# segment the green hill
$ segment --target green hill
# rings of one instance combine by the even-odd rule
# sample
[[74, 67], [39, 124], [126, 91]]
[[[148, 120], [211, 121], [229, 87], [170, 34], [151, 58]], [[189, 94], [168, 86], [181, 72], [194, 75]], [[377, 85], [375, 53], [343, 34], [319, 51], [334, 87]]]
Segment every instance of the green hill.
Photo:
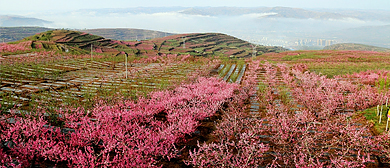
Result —
[[329, 46], [327, 46], [323, 49], [326, 50], [350, 50], [365, 51], [369, 51], [386, 52], [390, 52], [390, 49], [388, 48], [379, 47], [367, 45], [362, 44], [350, 43], [339, 43], [341, 44], [336, 44]]

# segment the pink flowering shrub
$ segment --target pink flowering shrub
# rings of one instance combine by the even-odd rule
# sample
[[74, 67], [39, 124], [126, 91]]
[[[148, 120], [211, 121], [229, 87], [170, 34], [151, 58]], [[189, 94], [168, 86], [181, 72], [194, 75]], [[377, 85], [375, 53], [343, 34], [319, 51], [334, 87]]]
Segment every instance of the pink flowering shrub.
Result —
[[375, 85], [379, 83], [382, 79], [384, 83], [385, 81], [385, 85], [390, 85], [390, 83], [388, 83], [390, 72], [390, 71], [382, 70], [378, 70], [372, 71], [374, 70], [367, 70], [369, 71], [364, 71], [359, 73], [355, 73], [350, 75], [345, 75], [341, 77], [337, 77], [340, 78], [356, 79], [359, 82], [363, 84], [371, 85]]
[[31, 50], [31, 47], [32, 41], [28, 41], [24, 42], [21, 42], [17, 44], [10, 44], [4, 43], [0, 43], [0, 52], [9, 52], [24, 51]]
[[159, 167], [159, 161], [178, 157], [180, 149], [175, 148], [175, 143], [182, 141], [185, 135], [190, 135], [196, 131], [199, 121], [212, 116], [235, 96], [236, 92], [239, 88], [237, 84], [229, 84], [215, 78], [199, 78], [194, 84], [184, 84], [170, 91], [152, 92], [148, 98], [140, 98], [136, 102], [125, 100], [114, 105], [110, 105], [103, 102], [98, 103], [92, 110], [76, 109], [63, 109], [58, 111], [56, 123], [50, 123], [50, 117], [46, 116], [44, 111], [33, 114], [25, 114], [25, 118], [15, 113], [7, 114], [1, 121], [0, 141], [3, 146], [0, 151], [0, 155], [6, 157], [0, 161], [12, 167], [9, 156], [14, 156], [16, 167], [26, 167], [38, 164], [46, 160], [56, 163], [65, 163], [70, 167]]
[[97, 53], [103, 53], [102, 49], [100, 47], [96, 47], [98, 48], [95, 48], [94, 52]]
[[266, 164], [265, 163], [265, 153], [269, 150], [269, 146], [261, 141], [260, 135], [264, 133], [263, 121], [253, 119], [244, 113], [245, 109], [245, 101], [255, 92], [253, 88], [256, 84], [255, 79], [250, 77], [256, 76], [257, 67], [251, 65], [243, 82], [243, 89], [238, 92], [233, 100], [229, 103], [229, 107], [224, 112], [222, 118], [218, 123], [212, 134], [215, 139], [213, 142], [200, 144], [198, 141], [198, 149], [190, 150], [190, 158], [185, 163], [188, 165], [192, 165], [198, 167], [254, 167]]
[[[264, 69], [267, 71], [280, 71], [281, 81], [277, 81], [269, 80], [269, 86], [274, 86], [266, 89], [276, 89], [282, 83], [287, 86], [293, 103], [289, 103], [282, 101], [276, 101], [267, 106], [266, 120], [267, 120], [265, 139], [269, 141], [271, 146], [273, 146], [271, 155], [274, 159], [270, 166], [273, 167], [284, 166], [307, 167], [363, 167], [367, 164], [374, 161], [373, 155], [389, 155], [382, 149], [386, 148], [386, 141], [381, 143], [379, 139], [373, 139], [368, 127], [359, 125], [351, 118], [352, 113], [345, 112], [351, 109], [356, 110], [361, 110], [379, 104], [381, 99], [385, 96], [369, 86], [362, 86], [343, 81], [327, 78], [308, 71], [301, 65], [291, 68], [281, 64], [275, 67], [265, 62]], [[265, 75], [272, 79], [276, 73], [266, 72]], [[277, 98], [272, 100], [279, 100], [278, 95], [273, 95]]]

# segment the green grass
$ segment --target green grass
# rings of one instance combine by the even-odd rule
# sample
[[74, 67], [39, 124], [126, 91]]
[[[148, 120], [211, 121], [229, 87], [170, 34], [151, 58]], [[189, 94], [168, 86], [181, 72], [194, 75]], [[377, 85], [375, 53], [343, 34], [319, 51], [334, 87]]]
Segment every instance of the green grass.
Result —
[[243, 66], [244, 65], [237, 65], [236, 68], [237, 69], [239, 70], [238, 73], [235, 73], [236, 69], [235, 71], [234, 70], [230, 77], [230, 81], [231, 81], [235, 82], [237, 79], [241, 69]]
[[302, 53], [304, 54], [294, 55], [288, 55], [283, 57], [282, 60], [285, 61], [294, 61], [304, 59], [314, 59], [323, 58], [326, 56], [317, 55], [314, 53]]
[[220, 70], [219, 75], [222, 79], [226, 74], [227, 74], [230, 69], [231, 65], [227, 65], [225, 64], [224, 68]]
[[[379, 123], [380, 116], [377, 115], [377, 107], [373, 107], [360, 112], [358, 113], [363, 114], [363, 115], [366, 119], [368, 122], [373, 124], [375, 129], [378, 133], [382, 133], [385, 131], [386, 127], [387, 118], [386, 114], [389, 107], [383, 106], [382, 117], [381, 123]], [[379, 107], [379, 111], [380, 109], [382, 107]]]
[[36, 52], [46, 51], [43, 49], [38, 49], [32, 48], [34, 49], [24, 51], [8, 52], [1, 52], [1, 55], [5, 56], [14, 55], [24, 54]]
[[102, 37], [94, 35], [85, 35], [81, 36], [78, 36], [74, 38], [73, 42], [80, 42], [91, 41], [96, 40], [102, 38]]
[[389, 90], [390, 86], [390, 79], [388, 75], [386, 78], [382, 77], [381, 76], [378, 80], [378, 82], [376, 82], [376, 85], [378, 89], [381, 93], [383, 91], [385, 92]]
[[342, 62], [338, 63], [321, 63], [313, 64], [307, 63], [309, 70], [313, 71], [317, 73], [320, 73], [327, 76], [328, 78], [332, 78], [337, 75], [341, 75], [357, 73], [364, 71], [371, 70], [390, 70], [390, 66], [387, 62], [375, 63], [367, 63], [347, 62]]
[[[115, 99], [122, 97], [135, 100], [140, 96], [146, 97], [151, 91], [162, 90], [171, 88], [172, 85], [178, 84], [187, 79], [185, 75], [181, 78], [172, 80], [168, 77], [161, 77], [157, 76], [152, 78], [143, 78], [142, 74], [137, 79], [136, 74], [132, 74], [133, 77], [127, 80], [128, 83], [133, 83], [132, 80], [144, 83], [155, 83], [156, 89], [150, 88], [143, 85], [139, 87], [134, 87], [125, 83], [119, 84], [115, 84], [109, 81], [105, 81], [110, 84], [101, 86], [96, 89], [91, 89], [88, 87], [86, 91], [82, 89], [78, 91], [82, 93], [81, 97], [75, 98], [73, 94], [66, 85], [65, 88], [42, 90], [29, 94], [31, 101], [27, 103], [28, 105], [27, 110], [35, 107], [43, 107], [49, 112], [55, 112], [55, 109], [64, 105], [74, 107], [81, 107], [85, 109], [90, 109], [95, 105], [97, 100], [105, 100], [114, 102]], [[57, 69], [52, 66], [53, 62], [43, 62], [41, 63], [20, 63], [9, 65], [0, 66], [0, 72], [5, 72], [4, 74], [0, 74], [1, 77], [14, 79], [16, 81], [28, 79], [28, 80], [43, 79], [50, 79], [50, 81], [55, 81], [64, 76], [84, 76], [85, 71], [81, 71], [81, 73], [77, 70], [69, 72], [62, 70], [47, 70], [42, 68]], [[26, 103], [26, 102], [15, 100], [11, 96], [18, 96], [18, 93], [5, 93], [1, 92], [1, 107], [0, 111], [5, 111], [14, 107], [15, 104]], [[125, 59], [124, 55], [122, 56], [108, 56], [108, 55], [101, 58], [94, 58], [93, 61], [100, 62], [104, 62], [123, 63]], [[54, 62], [57, 63], [73, 64], [77, 65], [90, 63], [89, 57], [84, 59], [59, 60]], [[180, 67], [187, 67], [194, 64], [204, 65], [204, 63], [199, 60], [188, 63], [185, 63], [179, 66]], [[162, 69], [166, 74], [175, 73], [173, 69], [177, 67]], [[143, 58], [132, 55], [131, 54], [128, 58], [130, 65], [133, 60]], [[24, 73], [20, 72], [23, 68], [30, 69], [30, 73]], [[87, 66], [85, 70], [100, 70]], [[100, 78], [103, 76], [95, 75], [96, 78]], [[56, 94], [60, 96], [52, 96]]]

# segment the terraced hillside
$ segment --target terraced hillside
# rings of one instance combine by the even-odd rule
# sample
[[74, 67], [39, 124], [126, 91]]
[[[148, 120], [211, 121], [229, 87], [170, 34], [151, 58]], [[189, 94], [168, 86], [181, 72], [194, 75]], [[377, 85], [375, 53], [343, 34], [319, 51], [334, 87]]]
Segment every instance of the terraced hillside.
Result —
[[64, 30], [52, 30], [23, 39], [22, 41], [31, 41], [32, 43], [31, 47], [34, 49], [41, 49], [41, 48], [65, 52], [82, 53], [90, 53], [92, 48], [92, 52], [114, 55], [118, 55], [125, 52], [129, 55], [144, 56], [155, 56], [165, 54], [190, 54], [193, 56], [202, 56], [206, 57], [211, 56], [224, 56], [240, 58], [247, 57], [254, 55], [260, 55], [264, 53], [284, 51], [286, 49], [279, 47], [259, 46], [258, 45], [254, 51], [251, 44], [247, 42], [228, 35], [217, 33], [205, 33], [183, 34], [170, 36], [148, 40], [128, 41], [120, 41], [103, 38], [103, 37], [86, 33], [76, 31]]
[[158, 51], [164, 53], [186, 53], [188, 52], [200, 56], [211, 56], [215, 55], [222, 56], [220, 55], [239, 58], [252, 56], [253, 52], [256, 55], [260, 55], [264, 53], [283, 51], [287, 50], [286, 49], [279, 47], [258, 46], [254, 52], [250, 43], [228, 35], [217, 33], [196, 33], [194, 34], [186, 34], [178, 35], [155, 39], [151, 40], [156, 46]]

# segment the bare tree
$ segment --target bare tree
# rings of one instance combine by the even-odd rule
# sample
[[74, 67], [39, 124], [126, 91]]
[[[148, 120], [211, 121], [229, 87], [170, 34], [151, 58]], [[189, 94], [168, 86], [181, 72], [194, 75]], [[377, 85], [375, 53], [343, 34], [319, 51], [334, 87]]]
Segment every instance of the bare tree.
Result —
[[256, 48], [260, 45], [259, 44], [255, 44], [255, 42], [254, 40], [252, 44], [251, 42], [252, 52], [252, 57], [255, 57], [257, 53], [257, 52]]
[[182, 38], [183, 42], [183, 48], [187, 48], [185, 46], [186, 39], [188, 38], [184, 37]]

